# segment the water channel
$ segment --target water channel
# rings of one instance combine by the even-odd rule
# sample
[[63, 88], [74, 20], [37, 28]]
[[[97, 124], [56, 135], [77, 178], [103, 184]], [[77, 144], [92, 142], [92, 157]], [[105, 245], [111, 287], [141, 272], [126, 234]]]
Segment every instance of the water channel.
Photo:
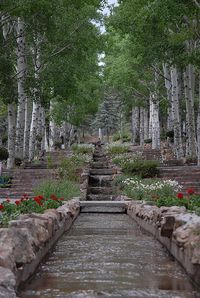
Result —
[[59, 241], [52, 252], [38, 270], [34, 277], [28, 282], [26, 286], [19, 295], [22, 298], [61, 298], [70, 297], [74, 298], [113, 297], [131, 297], [138, 298], [142, 297], [182, 298], [200, 297], [199, 293], [181, 267], [168, 253], [159, 242], [150, 235], [141, 230], [138, 226], [128, 215], [122, 214], [94, 214], [84, 213], [78, 217], [70, 231], [63, 236]]

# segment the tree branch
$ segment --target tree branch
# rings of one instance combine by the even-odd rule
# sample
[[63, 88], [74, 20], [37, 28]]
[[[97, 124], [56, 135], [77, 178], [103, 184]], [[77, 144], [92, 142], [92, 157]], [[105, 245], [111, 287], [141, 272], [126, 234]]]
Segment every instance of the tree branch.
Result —
[[198, 0], [193, 0], [194, 4], [200, 9], [200, 2], [199, 4]]

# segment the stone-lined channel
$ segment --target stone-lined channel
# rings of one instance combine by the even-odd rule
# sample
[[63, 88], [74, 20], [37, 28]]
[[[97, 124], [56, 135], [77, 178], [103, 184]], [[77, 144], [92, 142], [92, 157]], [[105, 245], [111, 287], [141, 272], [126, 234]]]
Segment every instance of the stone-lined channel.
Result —
[[143, 232], [135, 222], [126, 214], [106, 214], [84, 213], [79, 216], [74, 223], [70, 231], [63, 236], [58, 242], [53, 251], [48, 257], [46, 261], [41, 265], [36, 274], [27, 284], [25, 288], [19, 294], [21, 298], [39, 298], [89, 297], [151, 297], [155, 298], [162, 297], [169, 298], [188, 297], [200, 297], [200, 295], [193, 285], [190, 280], [181, 267], [168, 253], [157, 240], [147, 233]]

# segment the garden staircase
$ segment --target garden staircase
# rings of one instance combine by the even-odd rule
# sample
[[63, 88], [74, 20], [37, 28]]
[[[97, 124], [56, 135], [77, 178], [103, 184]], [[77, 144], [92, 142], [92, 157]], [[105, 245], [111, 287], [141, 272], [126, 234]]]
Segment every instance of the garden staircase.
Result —
[[112, 184], [114, 172], [115, 172], [113, 168], [109, 167], [109, 162], [107, 157], [102, 147], [97, 147], [94, 152], [93, 156], [93, 160], [89, 173], [89, 178], [87, 194], [87, 200], [92, 201], [108, 201], [116, 199], [113, 193]]
[[196, 166], [172, 166], [168, 167], [166, 166], [164, 167], [160, 167], [159, 170], [159, 177], [163, 179], [168, 179], [175, 180], [179, 182], [179, 184], [183, 186], [183, 192], [186, 192], [188, 188], [192, 188], [194, 189], [196, 193], [200, 194], [200, 167]]

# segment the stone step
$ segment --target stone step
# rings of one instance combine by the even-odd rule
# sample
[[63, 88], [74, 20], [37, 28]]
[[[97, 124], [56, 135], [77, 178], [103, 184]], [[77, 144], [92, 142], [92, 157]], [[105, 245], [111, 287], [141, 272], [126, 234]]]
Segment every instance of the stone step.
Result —
[[102, 169], [100, 168], [105, 169], [103, 168], [108, 168], [108, 161], [100, 162], [102, 161], [97, 161], [95, 163], [94, 161], [91, 165], [91, 168], [96, 169]]
[[90, 169], [90, 175], [112, 175], [114, 174], [114, 170], [109, 168], [107, 169]]
[[112, 175], [100, 175], [96, 176], [90, 175], [89, 178], [89, 185], [94, 186], [100, 186], [104, 187], [106, 186], [110, 187], [112, 185], [113, 177]]
[[118, 201], [82, 201], [80, 204], [80, 212], [83, 213], [126, 213], [126, 202]]
[[103, 194], [99, 195], [100, 194], [96, 195], [94, 194], [91, 194], [87, 195], [87, 200], [90, 201], [111, 201], [115, 200], [116, 196], [114, 195], [104, 195], [106, 194], [102, 195]]
[[110, 187], [89, 187], [88, 190], [88, 194], [101, 194], [99, 195], [103, 194], [101, 195], [105, 194], [108, 195], [106, 194], [111, 195], [113, 191], [114, 190]]

